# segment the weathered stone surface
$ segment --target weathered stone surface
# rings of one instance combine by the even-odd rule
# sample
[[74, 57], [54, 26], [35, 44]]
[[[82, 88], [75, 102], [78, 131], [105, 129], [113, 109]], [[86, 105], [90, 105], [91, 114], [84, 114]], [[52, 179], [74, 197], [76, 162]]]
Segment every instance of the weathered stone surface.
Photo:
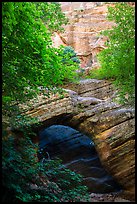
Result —
[[83, 79], [85, 80], [80, 80], [78, 84], [77, 85], [73, 84], [68, 85], [64, 86], [64, 88], [68, 88], [68, 87], [73, 90], [77, 92], [78, 94], [79, 95], [83, 97], [95, 97], [99, 99], [104, 99], [102, 100], [115, 97], [116, 91], [113, 86], [111, 82], [106, 80], [89, 79]]
[[[135, 198], [135, 137], [135, 114], [133, 108], [127, 108], [113, 102], [110, 97], [108, 100], [100, 101], [100, 103], [93, 105], [89, 105], [88, 108], [81, 108], [82, 112], [74, 116], [70, 119], [68, 124], [91, 136], [91, 134], [102, 163], [106, 168], [116, 179], [122, 185], [125, 190], [123, 195], [128, 199], [134, 200]], [[96, 80], [92, 81], [83, 81], [80, 85], [78, 89], [78, 93], [82, 96], [86, 94], [86, 88], [88, 91], [88, 97], [94, 97], [94, 91], [98, 89], [98, 93], [103, 89], [105, 90], [106, 85], [105, 80], [103, 83]], [[104, 95], [99, 98], [105, 99], [108, 93], [104, 91]], [[115, 95], [114, 89], [112, 94]], [[97, 84], [94, 86], [93, 84]], [[76, 90], [75, 88], [72, 90]]]
[[54, 38], [54, 35], [53, 38], [53, 44], [56, 48], [57, 47], [62, 44], [64, 45], [71, 46], [74, 48], [81, 61], [81, 67], [98, 67], [99, 65], [98, 61], [96, 56], [101, 50], [106, 48], [105, 43], [107, 39], [107, 37], [101, 35], [100, 32], [104, 30], [109, 29], [114, 25], [114, 22], [111, 22], [106, 19], [107, 11], [107, 6], [109, 5], [114, 6], [114, 5], [111, 1], [111, 4], [103, 2], [61, 2], [60, 1], [62, 10], [66, 15], [69, 19], [69, 24], [65, 26], [64, 25], [65, 31], [64, 33], [56, 33]]
[[66, 114], [73, 113], [74, 110], [73, 103], [70, 97], [67, 93], [64, 93], [64, 97], [62, 98], [63, 97], [59, 94], [52, 94], [49, 98], [43, 95], [39, 96], [34, 102], [33, 100], [29, 101], [29, 103], [25, 105], [24, 104], [20, 106], [24, 109], [24, 114], [29, 116], [33, 118], [37, 118], [39, 122], [42, 122], [52, 118], [56, 116], [56, 117], [62, 115], [62, 114]]
[[32, 106], [33, 108], [23, 113], [29, 115], [33, 117], [37, 117], [40, 122], [44, 123], [44, 128], [54, 124], [60, 124], [69, 126], [76, 129], [90, 137], [91, 137], [95, 144], [95, 147], [99, 155], [101, 162], [106, 169], [123, 187], [124, 191], [123, 195], [130, 200], [134, 200], [135, 196], [135, 136], [135, 125], [134, 108], [129, 107], [125, 107], [112, 101], [115, 96], [115, 91], [111, 83], [105, 80], [84, 80], [77, 84], [71, 84], [63, 87], [66, 88], [66, 93], [64, 98], [60, 98], [59, 94], [48, 99], [42, 99], [35, 104]]
[[59, 125], [53, 125], [49, 127], [40, 132], [39, 136], [40, 138], [40, 151], [42, 151], [42, 157], [40, 153], [41, 160], [43, 157], [47, 158], [47, 153], [51, 160], [52, 159], [56, 157], [62, 158], [64, 166], [69, 168], [74, 171], [78, 173], [81, 173], [84, 177], [84, 184], [86, 184], [91, 192], [100, 193], [105, 193], [119, 191], [121, 188], [115, 180], [109, 175], [107, 171], [105, 171], [100, 161], [96, 151], [95, 146], [91, 139], [89, 138], [85, 135], [67, 126]]

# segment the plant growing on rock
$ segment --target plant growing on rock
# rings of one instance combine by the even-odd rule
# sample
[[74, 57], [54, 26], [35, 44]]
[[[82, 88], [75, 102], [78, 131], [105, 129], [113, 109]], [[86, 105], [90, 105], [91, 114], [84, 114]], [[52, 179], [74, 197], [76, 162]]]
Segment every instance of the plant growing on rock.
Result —
[[115, 25], [111, 30], [104, 31], [103, 34], [107, 36], [108, 36], [109, 41], [105, 44], [109, 47], [105, 49], [99, 53], [98, 57], [101, 64], [101, 68], [97, 70], [96, 70], [92, 73], [92, 77], [96, 77], [102, 79], [106, 78], [107, 79], [113, 79], [115, 84], [117, 88], [118, 86], [120, 96], [122, 101], [124, 102], [127, 100], [126, 98], [128, 95], [128, 100], [132, 105], [132, 101], [134, 104], [135, 82], [135, 8], [127, 3], [128, 2], [118, 2], [120, 3], [116, 3], [114, 7], [108, 7], [108, 20], [113, 21], [116, 23], [116, 27]]
[[[69, 67], [67, 68], [69, 69], [73, 69], [74, 72], [75, 70], [75, 78], [74, 78], [73, 74], [71, 77], [71, 75], [69, 76], [71, 79], [79, 79], [80, 73], [79, 75], [79, 71], [81, 74], [81, 70], [79, 65], [80, 63], [80, 61], [74, 49], [70, 46], [64, 46], [66, 47], [60, 46], [63, 48], [63, 52], [61, 54], [62, 58], [62, 62]], [[66, 76], [66, 81], [68, 81], [67, 78]], [[75, 65], [75, 69], [74, 67]]]
[[64, 57], [63, 57], [62, 61], [65, 63], [67, 63], [66, 55], [67, 57], [68, 55], [68, 58], [72, 60], [74, 62], [78, 64], [80, 64], [80, 62], [79, 58], [78, 58], [76, 53], [72, 47], [70, 46], [66, 46], [64, 47], [63, 56], [66, 56]]

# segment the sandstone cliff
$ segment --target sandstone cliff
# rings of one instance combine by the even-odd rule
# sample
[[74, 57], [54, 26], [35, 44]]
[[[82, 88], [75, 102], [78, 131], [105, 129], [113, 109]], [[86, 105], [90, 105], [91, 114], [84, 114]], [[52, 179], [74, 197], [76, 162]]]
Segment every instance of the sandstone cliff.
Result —
[[65, 32], [63, 33], [54, 33], [53, 38], [53, 45], [57, 47], [62, 44], [64, 45], [71, 46], [74, 48], [81, 61], [81, 66], [82, 68], [89, 67], [97, 67], [99, 66], [96, 55], [99, 52], [103, 49], [105, 49], [105, 44], [104, 44], [107, 39], [107, 38], [102, 35], [101, 36], [101, 31], [108, 29], [110, 29], [114, 23], [107, 20], [106, 17], [108, 9], [107, 8], [109, 5], [113, 6], [115, 5], [110, 2], [111, 4], [103, 2], [61, 2], [60, 1], [62, 10], [66, 15], [69, 19], [69, 24], [65, 26], [64, 25]]

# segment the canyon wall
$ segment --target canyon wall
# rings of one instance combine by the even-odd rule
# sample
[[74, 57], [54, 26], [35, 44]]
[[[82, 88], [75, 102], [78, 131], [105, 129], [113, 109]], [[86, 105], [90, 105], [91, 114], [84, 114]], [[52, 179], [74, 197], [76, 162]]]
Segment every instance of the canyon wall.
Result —
[[103, 49], [105, 49], [105, 42], [108, 38], [101, 34], [101, 31], [109, 29], [114, 25], [115, 25], [114, 22], [111, 22], [106, 19], [108, 9], [107, 8], [108, 6], [112, 6], [116, 5], [111, 2], [107, 3], [103, 2], [60, 2], [62, 10], [68, 18], [69, 20], [69, 24], [65, 26], [64, 25], [65, 32], [63, 33], [54, 33], [53, 38], [53, 44], [56, 48], [57, 47], [62, 44], [62, 45], [71, 46], [73, 47], [80, 59], [82, 68], [89, 67], [98, 67], [99, 65], [97, 58], [97, 54]]

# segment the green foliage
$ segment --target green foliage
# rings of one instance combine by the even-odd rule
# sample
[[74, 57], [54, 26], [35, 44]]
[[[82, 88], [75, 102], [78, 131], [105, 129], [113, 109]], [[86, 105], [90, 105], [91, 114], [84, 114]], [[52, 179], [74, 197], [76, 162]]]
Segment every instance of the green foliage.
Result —
[[29, 98], [36, 96], [39, 92], [38, 86], [48, 87], [59, 86], [57, 85], [62, 84], [65, 79], [71, 80], [75, 74], [73, 70], [77, 69], [76, 64], [71, 62], [69, 68], [69, 60], [67, 65], [62, 62], [61, 52], [62, 53], [64, 48], [53, 48], [51, 39], [51, 35], [54, 31], [61, 30], [61, 25], [66, 24], [67, 21], [64, 15], [61, 11], [60, 4], [58, 4], [47, 2], [2, 2], [2, 22], [3, 20], [2, 29], [2, 67], [3, 89], [2, 97], [3, 101], [3, 106], [4, 114], [9, 111], [10, 107], [14, 104], [24, 102]]
[[76, 54], [76, 53], [72, 47], [70, 46], [65, 46], [64, 48], [63, 55], [61, 55], [66, 57], [63, 57], [62, 61], [65, 63], [68, 63], [66, 61], [68, 60], [66, 59], [67, 57], [73, 61], [74, 62], [78, 64], [80, 63], [80, 61]]
[[76, 71], [77, 70], [79, 69], [79, 65], [80, 61], [76, 54], [74, 50], [71, 46], [65, 46], [65, 47], [61, 45], [60, 47], [61, 51], [59, 55], [64, 66], [64, 69], [66, 66], [66, 68], [63, 73], [64, 82], [66, 83], [70, 81], [76, 81], [78, 79], [78, 75]]
[[6, 130], [3, 134], [2, 161], [2, 173], [3, 187], [7, 187], [7, 189], [11, 191], [14, 196], [10, 198], [10, 194], [7, 195], [7, 198], [3, 193], [3, 201], [6, 202], [7, 200], [17, 202], [17, 201], [30, 202], [63, 202], [71, 201], [75, 202], [83, 199], [88, 200], [89, 196], [87, 189], [87, 187], [82, 185], [82, 176], [64, 167], [61, 163], [61, 159], [51, 160], [47, 160], [37, 161], [37, 146], [32, 143], [29, 137], [27, 137], [24, 139], [19, 136], [18, 143], [13, 135], [11, 135], [7, 138]]
[[48, 29], [51, 33], [59, 31], [61, 32], [64, 31], [64, 28], [60, 26], [64, 25], [62, 24], [66, 24], [68, 23], [68, 19], [66, 18], [64, 13], [61, 10], [61, 8], [59, 2], [51, 2], [49, 7], [49, 3], [47, 2], [35, 2], [36, 6], [37, 9], [42, 11], [41, 16], [41, 18], [44, 23]]
[[[50, 202], [75, 201], [88, 196], [87, 187], [82, 186], [82, 177], [79, 175], [63, 167], [60, 160], [53, 160], [44, 162], [38, 161], [37, 154], [38, 146], [32, 143], [30, 138], [35, 136], [31, 126], [32, 119], [22, 115], [22, 111], [18, 104], [28, 101], [31, 98], [35, 99], [37, 95], [40, 91], [39, 87], [42, 87], [49, 91], [53, 90], [53, 92], [58, 90], [63, 98], [62, 92], [57, 87], [66, 80], [72, 80], [75, 75], [75, 71], [79, 65], [70, 58], [68, 54], [64, 54], [64, 47], [60, 47], [59, 49], [53, 47], [52, 44], [51, 36], [54, 31], [63, 31], [62, 25], [67, 23], [67, 20], [65, 16], [61, 11], [60, 4], [53, 2], [2, 2], [2, 72], [3, 86], [2, 95], [3, 126], [2, 149], [2, 173], [3, 189], [6, 189], [3, 194], [3, 202], [16, 202], [20, 201], [27, 202], [31, 201], [34, 202]], [[8, 124], [15, 129], [21, 130], [9, 134], [6, 129]], [[62, 62], [65, 57], [66, 62]]]
[[104, 31], [103, 34], [107, 36], [108, 36], [109, 41], [105, 44], [109, 47], [100, 52], [98, 57], [101, 64], [101, 68], [93, 73], [92, 72], [92, 77], [97, 77], [101, 79], [112, 79], [114, 80], [114, 84], [119, 88], [120, 92], [121, 99], [123, 98], [125, 102], [125, 95], [128, 94], [130, 103], [134, 101], [135, 75], [135, 9], [125, 2], [120, 2], [115, 5], [115, 7], [108, 7], [108, 20], [113, 21], [117, 24], [110, 30]]

